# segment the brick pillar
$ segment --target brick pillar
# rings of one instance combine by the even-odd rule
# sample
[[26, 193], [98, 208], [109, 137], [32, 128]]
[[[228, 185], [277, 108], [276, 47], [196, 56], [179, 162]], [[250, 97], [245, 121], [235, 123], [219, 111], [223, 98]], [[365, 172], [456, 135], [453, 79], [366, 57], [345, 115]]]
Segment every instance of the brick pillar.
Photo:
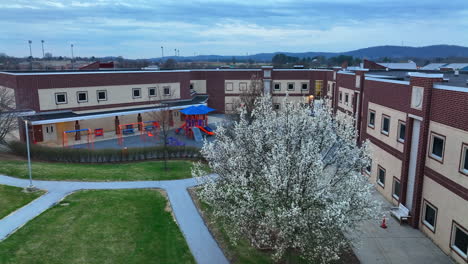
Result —
[[[356, 101], [354, 104], [355, 112], [357, 117], [356, 120], [356, 126], [358, 137], [358, 144], [360, 144], [362, 140], [362, 135], [361, 131], [366, 131], [361, 127], [362, 119], [362, 113], [364, 113], [363, 108], [364, 85], [364, 83], [366, 70], [358, 70], [354, 72], [357, 79], [358, 75], [360, 78], [359, 83], [357, 83], [356, 89], [358, 89], [359, 93], [357, 94]], [[359, 105], [355, 104], [359, 101]]]
[[424, 171], [426, 160], [426, 156], [430, 119], [433, 84], [436, 82], [442, 82], [442, 76], [435, 74], [417, 74], [419, 75], [411, 76], [410, 83], [411, 88], [415, 86], [419, 87], [423, 87], [423, 98], [421, 112], [420, 111], [422, 117], [418, 148], [416, 166], [415, 184], [414, 188], [413, 203], [413, 207], [410, 213], [413, 216], [410, 224], [415, 228], [417, 228], [419, 224], [421, 207], [422, 194], [424, 179]]
[[339, 80], [340, 82], [339, 78], [338, 71], [342, 70], [341, 67], [333, 67], [333, 79], [335, 82], [333, 93], [332, 103], [333, 113], [336, 114], [338, 105], [339, 93], [338, 94]]

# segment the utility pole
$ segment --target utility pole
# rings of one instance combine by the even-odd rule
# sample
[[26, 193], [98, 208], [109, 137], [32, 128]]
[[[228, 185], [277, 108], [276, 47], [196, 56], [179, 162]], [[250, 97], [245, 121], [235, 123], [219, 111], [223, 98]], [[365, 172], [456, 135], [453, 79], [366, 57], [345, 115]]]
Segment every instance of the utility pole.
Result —
[[43, 59], [45, 57], [44, 46], [44, 40], [41, 40], [42, 47]]
[[161, 57], [163, 61], [164, 58], [164, 48], [165, 47], [161, 46], [161, 55], [162, 53]]
[[30, 40], [28, 40], [30, 52], [30, 67], [32, 72], [33, 68], [33, 66], [32, 59], [33, 61], [32, 53], [32, 49], [31, 44], [32, 46], [32, 41]]
[[32, 173], [31, 166], [30, 149], [29, 134], [28, 125], [28, 121], [26, 120], [24, 120], [25, 124], [25, 128], [26, 136], [25, 134], [27, 147], [28, 165], [29, 181], [29, 185], [27, 188], [27, 190], [32, 191], [35, 189], [32, 182]]
[[71, 56], [72, 56], [71, 61], [72, 71], [74, 68], [74, 57], [73, 50], [74, 44], [71, 44]]
[[177, 49], [174, 49], [175, 55], [176, 58], [177, 56]]

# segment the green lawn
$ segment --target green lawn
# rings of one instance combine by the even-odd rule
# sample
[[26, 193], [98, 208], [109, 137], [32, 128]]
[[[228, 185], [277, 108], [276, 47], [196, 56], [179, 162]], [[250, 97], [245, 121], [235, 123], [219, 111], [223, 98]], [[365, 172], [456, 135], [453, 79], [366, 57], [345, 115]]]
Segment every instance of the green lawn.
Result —
[[43, 191], [39, 191], [32, 193], [25, 193], [22, 188], [14, 187], [10, 186], [0, 185], [0, 219], [1, 219], [17, 209], [29, 203], [33, 200], [45, 193]]
[[[33, 179], [50, 180], [67, 180], [90, 181], [101, 181], [146, 180], [167, 180], [191, 178], [192, 161], [168, 161], [169, 170], [164, 171], [164, 162], [160, 161], [151, 161], [127, 163], [105, 164], [86, 164], [64, 163], [59, 163], [35, 162], [32, 163], [32, 169]], [[0, 174], [4, 174], [10, 176], [22, 178], [28, 178], [27, 161], [0, 161]]]
[[0, 263], [100, 263], [195, 263], [184, 238], [171, 214], [165, 197], [157, 190], [131, 190], [81, 191], [71, 195], [59, 204], [53, 207], [27, 224], [0, 244]]

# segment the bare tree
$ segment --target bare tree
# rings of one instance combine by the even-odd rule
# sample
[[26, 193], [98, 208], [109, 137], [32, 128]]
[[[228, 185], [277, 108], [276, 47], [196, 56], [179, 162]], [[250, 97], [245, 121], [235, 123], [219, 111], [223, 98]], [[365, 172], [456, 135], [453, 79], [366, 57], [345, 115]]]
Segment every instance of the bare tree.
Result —
[[[246, 120], [250, 123], [253, 117], [252, 113], [255, 107], [255, 103], [257, 99], [263, 95], [264, 85], [262, 78], [259, 75], [253, 74], [250, 80], [250, 84], [246, 90], [240, 92], [239, 99], [235, 105], [235, 109], [243, 109], [246, 116]], [[238, 118], [240, 113], [238, 113], [236, 118]]]
[[17, 127], [17, 112], [14, 112], [16, 108], [14, 90], [3, 87], [0, 87], [0, 144], [4, 144], [6, 139], [7, 135]]
[[168, 141], [170, 133], [172, 116], [170, 110], [169, 105], [163, 103], [161, 108], [160, 106], [160, 111], [154, 112], [150, 114], [153, 119], [159, 123], [159, 136], [163, 143], [162, 145], [163, 147], [163, 152], [164, 168], [166, 172], [169, 169], [168, 166], [169, 153], [168, 152]]

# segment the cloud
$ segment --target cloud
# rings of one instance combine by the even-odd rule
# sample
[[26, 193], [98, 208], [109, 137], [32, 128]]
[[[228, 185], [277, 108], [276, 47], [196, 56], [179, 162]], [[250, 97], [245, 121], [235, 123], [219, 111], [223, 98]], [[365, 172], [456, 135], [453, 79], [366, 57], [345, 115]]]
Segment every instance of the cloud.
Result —
[[372, 0], [355, 1], [351, 0], [320, 0], [310, 1], [288, 0], [245, 1], [211, 0], [181, 1], [159, 0], [82, 0], [60, 1], [18, 0], [13, 3], [0, 3], [0, 52], [18, 56], [28, 56], [27, 39], [33, 39], [34, 54], [41, 54], [38, 44], [42, 38], [46, 41], [46, 49], [57, 55], [68, 55], [70, 42], [75, 43], [78, 56], [90, 56], [121, 55], [127, 57], [142, 57], [159, 56], [154, 54], [155, 47], [166, 46], [167, 50], [180, 49], [182, 54], [191, 55], [195, 52], [209, 54], [240, 54], [273, 51], [343, 51], [375, 45], [400, 44], [419, 46], [444, 43], [466, 45], [468, 38], [464, 33], [468, 24], [468, 3], [464, 0], [448, 0], [442, 5], [437, 0], [394, 0], [390, 1]]

